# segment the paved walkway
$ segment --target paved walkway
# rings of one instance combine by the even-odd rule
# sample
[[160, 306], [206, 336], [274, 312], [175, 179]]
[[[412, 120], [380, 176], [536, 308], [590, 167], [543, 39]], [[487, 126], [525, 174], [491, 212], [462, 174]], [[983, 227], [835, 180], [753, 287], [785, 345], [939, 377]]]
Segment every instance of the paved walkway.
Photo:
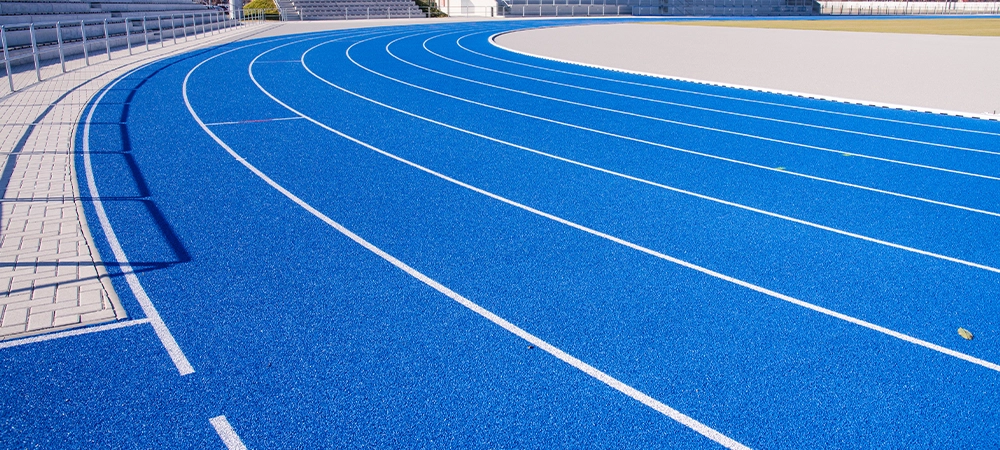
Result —
[[92, 248], [89, 228], [83, 213], [72, 160], [73, 140], [76, 124], [89, 99], [105, 85], [120, 75], [145, 63], [198, 48], [245, 38], [270, 29], [273, 25], [255, 24], [173, 43], [168, 39], [164, 48], [155, 45], [147, 52], [140, 46], [132, 56], [125, 50], [114, 52], [110, 61], [104, 55], [92, 58], [90, 67], [80, 60], [71, 63], [81, 67], [61, 75], [58, 64], [48, 67], [42, 74], [44, 81], [28, 86], [36, 78], [33, 71], [15, 74], [15, 85], [19, 90], [0, 99], [0, 165], [0, 189], [4, 192], [0, 208], [0, 341], [125, 318], [125, 313], [108, 279], [101, 257]]

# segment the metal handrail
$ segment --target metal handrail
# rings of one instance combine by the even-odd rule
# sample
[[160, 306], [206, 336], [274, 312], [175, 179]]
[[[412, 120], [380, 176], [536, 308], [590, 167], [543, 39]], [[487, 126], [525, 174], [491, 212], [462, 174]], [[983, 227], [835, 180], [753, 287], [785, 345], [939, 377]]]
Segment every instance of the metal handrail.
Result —
[[[182, 14], [178, 26], [177, 15], [165, 15], [72, 21], [42, 22], [0, 25], [0, 43], [3, 55], [3, 67], [10, 93], [17, 92], [14, 70], [27, 65], [35, 70], [35, 80], [22, 87], [43, 81], [42, 69], [47, 67], [46, 61], [54, 61], [49, 65], [54, 66], [57, 60], [62, 74], [76, 69], [67, 69], [68, 56], [80, 54], [85, 67], [90, 65], [95, 45], [104, 44], [96, 49], [105, 52], [108, 60], [112, 59], [115, 51], [127, 51], [130, 56], [140, 47], [134, 44], [144, 44], [146, 51], [150, 51], [150, 43], [159, 40], [161, 49], [165, 46], [167, 38], [177, 43], [177, 30], [179, 26], [186, 40], [189, 32], [196, 39], [207, 34], [263, 23], [265, 19], [263, 10], [242, 11], [238, 10], [233, 15], [217, 9], [198, 13]], [[165, 33], [168, 28], [171, 34], [168, 38]]]

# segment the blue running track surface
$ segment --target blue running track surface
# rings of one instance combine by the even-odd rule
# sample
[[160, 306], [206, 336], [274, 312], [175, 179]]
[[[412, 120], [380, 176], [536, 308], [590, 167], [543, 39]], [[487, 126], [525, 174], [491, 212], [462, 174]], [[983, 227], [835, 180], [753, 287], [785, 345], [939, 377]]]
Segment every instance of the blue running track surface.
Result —
[[[825, 101], [613, 72], [530, 57], [496, 46], [491, 37], [524, 28], [593, 23], [585, 21], [505, 21], [357, 29], [260, 39], [206, 49], [146, 65], [118, 79], [91, 101], [76, 132], [75, 168], [90, 228], [130, 318], [129, 326], [1, 349], [0, 446], [7, 448], [224, 448], [239, 441], [251, 448], [994, 448], [1000, 432], [1000, 123]], [[973, 341], [957, 335], [959, 326], [974, 332]]]

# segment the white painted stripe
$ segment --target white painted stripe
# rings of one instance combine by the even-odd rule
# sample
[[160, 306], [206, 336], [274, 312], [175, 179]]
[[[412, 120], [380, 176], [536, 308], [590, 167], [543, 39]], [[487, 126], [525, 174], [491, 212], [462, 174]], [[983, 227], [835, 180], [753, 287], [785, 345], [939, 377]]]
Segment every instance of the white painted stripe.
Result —
[[279, 121], [297, 120], [301, 120], [301, 117], [289, 117], [285, 118], [281, 118], [259, 119], [236, 121], [219, 122], [211, 123], [207, 123], [206, 126], [231, 125], [247, 124], [258, 123], [263, 123]]
[[[546, 122], [643, 144], [670, 150], [723, 161], [769, 171], [847, 187], [952, 208], [958, 209], [974, 213], [1000, 217], [1000, 213], [925, 198], [886, 190], [829, 179], [783, 169], [779, 169], [715, 155], [617, 134], [512, 110], [471, 100], [434, 90], [391, 77], [354, 62], [359, 67], [371, 73], [402, 84], [457, 100], [508, 113]], [[400, 112], [457, 130], [467, 132], [468, 131], [405, 112], [399, 109], [391, 108]], [[513, 144], [483, 135], [468, 132], [477, 136], [497, 142], [523, 148]], [[375, 103], [379, 103], [348, 90], [342, 89], [346, 92]], [[400, 60], [405, 63], [411, 64], [406, 61]]]
[[[684, 82], [758, 92], [762, 92], [843, 103], [928, 113], [939, 114], [995, 121], [1000, 120], [995, 116], [913, 106], [844, 98], [792, 91], [772, 89], [664, 75], [631, 70], [580, 62], [539, 55], [502, 46], [495, 41], [497, 36], [522, 30], [511, 30], [497, 33], [489, 37], [490, 44], [507, 52], [544, 60], [616, 72]], [[734, 97], [626, 81], [561, 71], [533, 66], [537, 68], [608, 81], [699, 95], [802, 110], [880, 121], [977, 134], [1000, 136], [1000, 133], [937, 125], [849, 113]], [[515, 64], [524, 64], [510, 61]]]
[[[277, 99], [258, 84], [258, 88], [282, 106], [327, 130], [378, 153], [449, 182], [504, 203], [598, 237], [602, 238], [655, 257], [710, 276], [831, 317], [841, 320], [953, 357], [996, 371], [1000, 372], [1000, 365], [904, 334], [875, 324], [782, 294], [777, 292], [712, 270], [656, 251], [533, 208], [460, 181], [385, 151], [345, 134], [303, 114]], [[338, 89], [349, 92], [345, 89], [320, 77], [307, 68], [304, 60], [307, 53], [323, 44], [322, 43], [306, 51], [302, 56], [302, 64], [313, 76]], [[349, 51], [356, 43], [347, 49], [349, 59]]]
[[[780, 219], [853, 238], [971, 267], [1000, 274], [1000, 268], [990, 266], [903, 245], [815, 223], [694, 192], [674, 187], [562, 157], [481, 134], [419, 115], [375, 100], [333, 84], [323, 79], [306, 67], [312, 75], [340, 90], [382, 107], [440, 126], [538, 155], [641, 183], [670, 191]], [[454, 99], [494, 109], [504, 110], [504, 108], [495, 107], [430, 89], [400, 80], [359, 65], [362, 68], [385, 78], [401, 84]], [[558, 124], [564, 123], [545, 118], [527, 115], [530, 117]], [[572, 127], [578, 126], [566, 124]]]
[[[537, 78], [485, 67], [448, 58], [430, 50], [426, 47], [427, 42], [452, 33], [445, 33], [429, 38], [424, 43], [424, 48], [429, 52], [441, 58], [471, 67], [533, 81], [614, 96], [661, 104], [753, 119], [849, 134], [949, 149], [995, 155], [1000, 155], [1000, 152], [986, 150], [968, 147], [945, 144], [871, 133], [835, 127], [814, 124], [751, 114], [706, 107], [690, 104], [663, 100], [586, 87], [578, 85]], [[507, 61], [498, 58], [468, 49], [461, 44], [461, 40], [476, 33], [472, 33], [463, 36], [456, 40], [456, 45], [467, 52], [484, 57], [502, 61]], [[708, 126], [704, 129], [713, 129]]]
[[[390, 44], [408, 37], [403, 37], [390, 42], [386, 47], [387, 52], [397, 60], [418, 68], [447, 77], [504, 91], [551, 101], [617, 114], [669, 124], [693, 128], [768, 142], [836, 154], [850, 156], [882, 162], [978, 178], [1000, 181], [1000, 177], [893, 159], [852, 152], [841, 149], [835, 149], [762, 136], [657, 117], [553, 97], [492, 84], [438, 71], [401, 59], [389, 50]], [[477, 66], [440, 55], [427, 48], [424, 40], [424, 50], [442, 59], [486, 71], [508, 75], [588, 91], [607, 94], [611, 93], [594, 89], [585, 88], [512, 74], [493, 69]], [[642, 98], [621, 94], [612, 94], [632, 99]], [[964, 150], [973, 151], [977, 149], [960, 148]]]
[[79, 328], [66, 331], [53, 333], [6, 341], [0, 341], [0, 349], [13, 347], [41, 342], [82, 335], [128, 327], [149, 323], [149, 319], [136, 319], [116, 322], [108, 324], [83, 328]]
[[223, 414], [209, 419], [211, 424], [227, 448], [229, 450], [246, 450], [246, 447], [227, 419]]
[[86, 175], [90, 196], [96, 213], [109, 245], [122, 271], [129, 286], [165, 349], [181, 375], [187, 375], [194, 372], [193, 368], [164, 322], [142, 286], [137, 276], [133, 271], [127, 257], [124, 252], [110, 223], [99, 194], [93, 170], [90, 149], [90, 127], [94, 114], [105, 94], [130, 74], [126, 74], [117, 79], [101, 92], [88, 113], [83, 130], [83, 155]]
[[[117, 84], [142, 67], [130, 71], [120, 77], [106, 87], [95, 101], [87, 116], [83, 131], [83, 156], [89, 191], [95, 211], [112, 251], [124, 274], [127, 282], [148, 320], [182, 377], [195, 372], [193, 368], [159, 314], [134, 272], [109, 221], [98, 191], [92, 165], [90, 149], [90, 127], [94, 113], [107, 92], [111, 91]], [[294, 39], [296, 37], [281, 37], [234, 48], [218, 54], [202, 62], [242, 49], [284, 40]], [[324, 35], [312, 39], [320, 39], [328, 36]]]
[[[481, 316], [577, 369], [651, 408], [730, 449], [747, 449], [747, 447], [732, 439], [603, 372], [509, 322], [425, 275], [367, 241], [313, 207], [289, 191], [244, 159], [202, 123], [200, 118], [191, 106], [187, 93], [187, 80], [194, 71], [198, 69], [200, 63], [188, 73], [182, 88], [182, 93], [190, 114], [215, 141], [235, 159], [269, 185], [301, 207], [348, 238], [415, 278]], [[253, 76], [253, 61], [247, 68], [251, 78], [260, 90], [276, 102], [302, 117], [315, 123], [316, 121], [296, 111], [276, 98], [262, 87]], [[380, 152], [371, 146], [330, 128], [320, 125], [351, 141]]]

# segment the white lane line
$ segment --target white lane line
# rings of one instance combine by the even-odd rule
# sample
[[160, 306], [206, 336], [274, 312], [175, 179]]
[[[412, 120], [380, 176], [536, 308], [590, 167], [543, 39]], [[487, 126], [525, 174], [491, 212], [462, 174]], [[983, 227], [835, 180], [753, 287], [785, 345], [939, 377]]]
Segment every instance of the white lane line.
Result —
[[83, 155], [86, 175], [91, 201], [107, 240], [132, 292], [181, 376], [194, 373], [194, 369], [186, 357], [149, 298], [132, 268], [119, 242], [104, 208], [96, 183], [91, 159], [90, 146], [90, 128], [94, 114], [105, 94], [121, 81], [131, 74], [131, 72], [112, 82], [98, 97], [94, 102], [87, 116], [83, 130]]
[[234, 125], [256, 123], [263, 123], [279, 121], [298, 120], [302, 119], [299, 117], [288, 117], [284, 118], [257, 119], [250, 120], [234, 121], [207, 123], [206, 126], [230, 125]]
[[[712, 86], [717, 86], [747, 91], [760, 92], [843, 103], [879, 107], [925, 113], [967, 117], [996, 121], [996, 117], [952, 111], [940, 110], [857, 100], [790, 91], [776, 90], [663, 75], [604, 66], [538, 55], [501, 46], [495, 39], [501, 35], [522, 30], [508, 30], [492, 34], [488, 39], [489, 43], [500, 50], [532, 58], [559, 63], [633, 75]], [[779, 103], [709, 93], [602, 77], [554, 69], [508, 60], [502, 58], [485, 55], [490, 58], [518, 65], [587, 78], [689, 94], [765, 105], [862, 119], [976, 134], [1000, 136], [1000, 133], [887, 118]]]
[[[891, 242], [768, 211], [663, 184], [562, 157], [481, 134], [419, 115], [375, 100], [333, 84], [323, 79], [306, 67], [311, 74], [328, 84], [342, 91], [387, 109], [440, 126], [531, 153], [651, 186], [764, 215], [857, 239], [938, 259], [1000, 274], [1000, 268], [994, 267]], [[363, 69], [398, 83], [451, 98], [475, 104], [479, 103], [412, 84], [375, 71], [359, 65]], [[550, 121], [544, 118], [536, 117], [540, 120]], [[483, 105], [495, 109], [501, 108]]]
[[[353, 63], [359, 67], [371, 73], [399, 83], [432, 93], [479, 106], [537, 120], [625, 140], [670, 150], [723, 161], [769, 171], [838, 185], [922, 202], [991, 216], [1000, 217], [1000, 213], [925, 198], [836, 180], [824, 178], [788, 170], [775, 168], [701, 152], [618, 134], [560, 121], [483, 103], [467, 99], [406, 82], [381, 73], [355, 62]], [[389, 54], [400, 61], [431, 72], [437, 71], [419, 66], [399, 58], [387, 49]]]
[[223, 414], [209, 419], [210, 422], [221, 439], [226, 446], [228, 450], [246, 450], [246, 447], [238, 435]]
[[[1000, 365], [978, 358], [902, 333], [780, 293], [653, 250], [625, 240], [584, 226], [506, 198], [455, 179], [383, 150], [345, 134], [325, 124], [298, 111], [282, 102], [258, 85], [261, 90], [275, 101], [288, 109], [327, 130], [378, 153], [449, 182], [504, 203], [573, 228], [675, 264], [792, 304], [841, 320], [953, 357], [996, 371], [1000, 372]], [[321, 43], [302, 54], [302, 64], [313, 76], [327, 84], [346, 92], [350, 92], [312, 72], [305, 64], [305, 56], [312, 50], [325, 44]], [[350, 51], [353, 46], [365, 41], [360, 41], [347, 48], [347, 56], [350, 60]]]
[[[128, 284], [144, 313], [181, 376], [188, 375], [195, 372], [193, 368], [159, 314], [134, 272], [114, 231], [101, 201], [93, 171], [90, 149], [90, 127], [94, 113], [107, 92], [111, 91], [118, 83], [139, 69], [137, 68], [125, 74], [106, 87], [96, 99], [87, 116], [83, 130], [83, 156], [86, 175], [90, 196], [100, 223], [117, 262], [119, 263]], [[295, 37], [283, 37], [234, 48], [216, 55], [210, 59], [245, 48], [270, 43], [276, 41], [292, 39]], [[313, 39], [329, 37], [324, 35]]]
[[[479, 69], [543, 83], [636, 100], [734, 116], [823, 130], [876, 138], [963, 151], [996, 155], [1000, 155], [1000, 152], [974, 148], [883, 135], [789, 120], [725, 110], [683, 103], [657, 99], [592, 88], [522, 75], [485, 67], [448, 58], [433, 52], [428, 49], [428, 51], [444, 59]], [[464, 35], [456, 40], [457, 46], [470, 53], [489, 58], [493, 57], [468, 49], [460, 44], [463, 38], [483, 32], [477, 32]], [[443, 33], [428, 39], [428, 41], [447, 35], [456, 33]], [[424, 46], [426, 50], [426, 40]]]
[[[182, 90], [185, 102], [191, 115], [214, 140], [228, 153], [241, 164], [273, 188], [310, 213], [342, 234], [396, 267], [484, 318], [590, 376], [708, 438], [730, 449], [749, 449], [742, 444], [653, 398], [565, 352], [464, 297], [420, 272], [374, 245], [327, 216], [286, 189], [243, 158], [203, 124], [189, 102], [187, 91], [187, 80], [194, 71], [198, 69], [200, 65], [192, 68], [185, 79]], [[253, 60], [247, 68], [251, 78], [260, 90], [273, 100], [298, 115], [350, 141], [389, 156], [390, 155], [356, 139], [319, 123], [293, 109], [279, 100], [261, 86], [253, 76]]]
[[[553, 97], [492, 84], [438, 71], [401, 59], [390, 51], [387, 45], [387, 52], [395, 58], [403, 62], [418, 68], [447, 77], [513, 93], [566, 104], [617, 114], [669, 124], [715, 132], [773, 143], [836, 154], [850, 156], [882, 162], [978, 178], [1000, 181], [1000, 177], [899, 160], [852, 152], [841, 149], [836, 149], [773, 138], [668, 119], [662, 118]], [[486, 71], [498, 73], [545, 82], [540, 80], [473, 65], [449, 58], [436, 53], [427, 48], [424, 40], [424, 50], [442, 59]], [[574, 86], [555, 82], [547, 82], [568, 87]], [[587, 88], [578, 88], [586, 91], [603, 92]], [[616, 94], [623, 97], [639, 99], [638, 97]]]
[[13, 347], [41, 342], [82, 335], [123, 328], [149, 323], [149, 319], [136, 319], [134, 320], [126, 320], [104, 325], [81, 328], [60, 332], [53, 333], [6, 341], [0, 341], [0, 349]]

